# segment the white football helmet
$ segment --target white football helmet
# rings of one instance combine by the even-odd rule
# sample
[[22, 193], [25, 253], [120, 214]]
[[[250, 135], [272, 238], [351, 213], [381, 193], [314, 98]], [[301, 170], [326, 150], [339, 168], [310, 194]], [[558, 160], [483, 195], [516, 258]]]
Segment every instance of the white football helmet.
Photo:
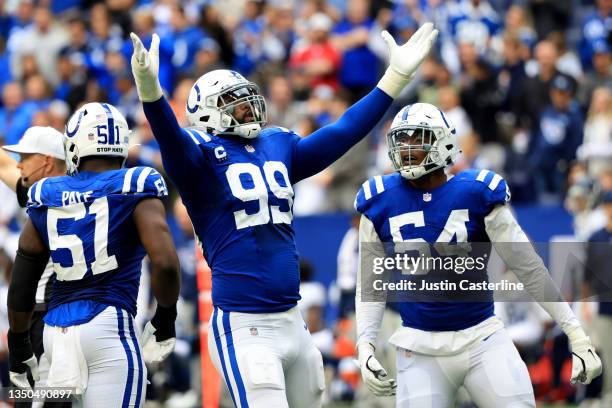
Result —
[[124, 158], [124, 164], [128, 154], [129, 137], [130, 131], [126, 119], [115, 107], [108, 103], [86, 103], [74, 113], [66, 124], [64, 136], [64, 145], [68, 174], [76, 174], [80, 162], [83, 157], [94, 156], [112, 156]]
[[[460, 152], [456, 136], [456, 131], [453, 125], [441, 110], [433, 105], [426, 103], [417, 103], [403, 107], [395, 117], [387, 134], [388, 152], [390, 158], [396, 171], [400, 172], [405, 179], [417, 179], [429, 173], [452, 163]], [[411, 153], [416, 151], [423, 151], [427, 153], [424, 159], [419, 163], [413, 163], [414, 157]]]
[[[215, 134], [232, 134], [251, 139], [257, 137], [261, 129], [266, 123], [266, 106], [264, 97], [260, 94], [259, 87], [255, 84], [249, 81], [236, 71], [222, 69], [209, 72], [201, 76], [195, 83], [190, 91], [186, 106], [186, 114], [191, 126], [203, 127]], [[233, 116], [237, 109], [243, 109], [247, 107], [247, 111], [241, 113], [244, 119], [240, 120]]]

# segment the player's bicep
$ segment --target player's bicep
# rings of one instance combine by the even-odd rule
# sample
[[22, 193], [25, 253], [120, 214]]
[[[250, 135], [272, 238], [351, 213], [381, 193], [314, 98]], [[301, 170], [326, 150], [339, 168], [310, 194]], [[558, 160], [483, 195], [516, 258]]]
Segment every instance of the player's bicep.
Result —
[[41, 257], [49, 257], [49, 251], [39, 232], [29, 217], [19, 237], [18, 250], [21, 252], [32, 256]]
[[140, 201], [137, 205], [133, 213], [133, 218], [142, 244], [152, 263], [157, 264], [163, 264], [167, 263], [172, 264], [176, 263], [176, 252], [168, 224], [167, 223], [165, 210], [162, 201], [157, 198], [147, 198]]

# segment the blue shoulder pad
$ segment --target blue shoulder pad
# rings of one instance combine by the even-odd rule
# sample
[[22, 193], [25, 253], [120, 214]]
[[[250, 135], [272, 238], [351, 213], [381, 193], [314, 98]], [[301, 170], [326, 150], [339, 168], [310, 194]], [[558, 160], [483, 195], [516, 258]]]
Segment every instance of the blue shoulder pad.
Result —
[[373, 197], [385, 191], [384, 177], [379, 175], [371, 178], [365, 181], [362, 185], [356, 196], [354, 204], [355, 210], [362, 214], [365, 213], [371, 202]]
[[166, 197], [168, 194], [168, 190], [165, 181], [159, 172], [153, 168], [149, 167], [141, 166], [127, 169], [124, 170], [121, 191], [122, 194], [136, 194], [155, 197]]
[[505, 180], [501, 176], [490, 170], [482, 169], [484, 170], [469, 170], [465, 172], [472, 177], [478, 182], [487, 187], [482, 190], [484, 204], [487, 208], [491, 209], [499, 204], [505, 204], [510, 201], [511, 195], [509, 188]]

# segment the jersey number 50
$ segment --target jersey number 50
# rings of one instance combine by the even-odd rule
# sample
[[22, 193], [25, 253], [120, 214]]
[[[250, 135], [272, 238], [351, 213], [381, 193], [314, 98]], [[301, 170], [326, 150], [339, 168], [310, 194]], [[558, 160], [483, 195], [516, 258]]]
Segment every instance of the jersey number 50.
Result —
[[[70, 281], [82, 279], [87, 271], [87, 263], [82, 240], [75, 234], [59, 235], [57, 225], [60, 219], [72, 219], [77, 220], [82, 219], [87, 215], [87, 211], [83, 203], [73, 205], [59, 208], [49, 208], [47, 215], [47, 227], [50, 250], [53, 251], [65, 248], [69, 250], [72, 258], [73, 265], [66, 267], [54, 262], [54, 269], [57, 274], [57, 279], [64, 281]], [[90, 264], [93, 275], [103, 273], [117, 268], [118, 264], [115, 255], [109, 256], [107, 251], [109, 220], [109, 211], [107, 197], [102, 197], [93, 201], [89, 207], [89, 214], [94, 215], [95, 219], [94, 246], [95, 260]]]
[[[283, 162], [276, 161], [266, 161], [263, 166], [263, 175], [259, 167], [251, 163], [235, 163], [230, 165], [226, 171], [226, 175], [231, 192], [235, 197], [244, 202], [259, 201], [258, 212], [249, 215], [245, 210], [234, 211], [234, 216], [237, 229], [266, 224], [272, 219], [272, 223], [285, 223], [290, 224], [292, 220], [292, 209], [294, 192], [290, 183], [287, 169]], [[278, 205], [272, 205], [268, 208], [268, 186], [277, 199], [287, 200], [289, 210], [283, 212]], [[243, 174], [250, 176], [254, 187], [245, 188], [240, 178]], [[284, 182], [282, 186], [276, 178], [276, 174], [280, 174]]]

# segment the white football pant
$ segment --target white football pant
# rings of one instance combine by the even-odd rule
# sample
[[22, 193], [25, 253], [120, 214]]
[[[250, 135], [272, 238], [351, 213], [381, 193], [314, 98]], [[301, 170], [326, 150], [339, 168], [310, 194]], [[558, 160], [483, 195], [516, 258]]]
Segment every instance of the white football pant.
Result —
[[208, 344], [211, 358], [216, 368], [228, 387], [235, 405], [239, 408], [307, 408], [320, 407], [324, 384], [322, 356], [320, 352], [315, 346], [297, 307], [281, 313], [256, 314], [233, 312], [224, 312], [216, 306], [209, 325], [208, 336]]
[[[61, 340], [62, 331], [45, 324], [44, 337], [45, 354], [51, 366], [50, 372], [53, 372], [54, 364], [64, 365], [66, 361], [76, 355], [86, 363], [85, 374], [76, 372], [69, 374], [77, 378], [86, 377], [86, 387], [81, 399], [83, 407], [90, 408], [129, 407], [141, 408], [144, 404], [146, 387], [146, 370], [137, 338], [136, 330], [132, 317], [123, 309], [109, 306], [90, 321], [81, 325], [74, 326], [74, 330], [76, 350], [65, 350], [68, 355], [60, 355], [65, 351], [55, 343]], [[47, 381], [53, 381], [52, 374]], [[64, 373], [61, 367], [57, 372]]]
[[527, 368], [505, 330], [500, 330], [480, 341], [460, 353], [446, 356], [437, 356], [421, 354], [399, 348], [397, 354], [397, 383], [396, 408], [442, 408], [453, 407], [458, 389], [463, 385], [478, 408], [536, 408], [534, 394]]

